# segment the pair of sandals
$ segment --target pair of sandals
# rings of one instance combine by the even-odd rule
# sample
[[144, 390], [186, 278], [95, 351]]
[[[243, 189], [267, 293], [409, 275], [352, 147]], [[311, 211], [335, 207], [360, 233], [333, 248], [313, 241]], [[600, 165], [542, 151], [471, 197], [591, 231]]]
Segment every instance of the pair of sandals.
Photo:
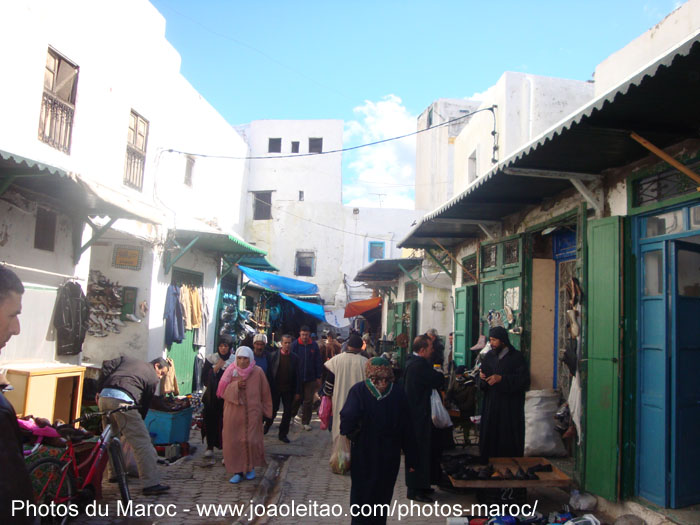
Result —
[[[243, 473], [236, 473], [229, 481], [233, 484], [237, 484], [241, 482], [244, 478]], [[252, 470], [245, 474], [245, 479], [247, 480], [251, 480], [255, 479], [256, 475], [254, 470]]]

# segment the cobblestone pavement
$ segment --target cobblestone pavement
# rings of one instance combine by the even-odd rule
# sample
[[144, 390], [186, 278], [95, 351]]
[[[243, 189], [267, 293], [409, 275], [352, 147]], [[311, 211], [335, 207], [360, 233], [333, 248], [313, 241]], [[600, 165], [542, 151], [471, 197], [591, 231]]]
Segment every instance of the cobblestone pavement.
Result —
[[[275, 505], [280, 512], [288, 510], [290, 505], [315, 505], [320, 512], [323, 504], [336, 505], [334, 511], [342, 511], [342, 517], [315, 516], [273, 517], [269, 512], [253, 519], [256, 524], [306, 524], [349, 523], [350, 476], [341, 476], [331, 473], [328, 462], [331, 452], [330, 432], [320, 430], [318, 420], [313, 420], [311, 432], [305, 432], [298, 423], [292, 425], [289, 444], [281, 443], [277, 438], [277, 423], [264, 438], [269, 467], [256, 469], [257, 479], [235, 485], [228, 483], [229, 476], [221, 462], [221, 452], [217, 450], [212, 461], [203, 457], [204, 447], [200, 442], [199, 433], [193, 431], [190, 444], [198, 446], [196, 453], [164, 468], [163, 482], [171, 485], [171, 490], [163, 495], [146, 497], [141, 494], [141, 486], [138, 479], [131, 479], [130, 485], [133, 503], [128, 516], [118, 516], [118, 487], [104, 482], [101, 508], [109, 510], [107, 516], [90, 517], [82, 515], [72, 522], [91, 525], [164, 523], [171, 524], [217, 524], [250, 523], [250, 509], [252, 504], [264, 504], [268, 510]], [[398, 506], [405, 505], [404, 509], [413, 509], [412, 515], [399, 520], [397, 516], [389, 518], [388, 523], [429, 524], [446, 524], [445, 515], [435, 516], [435, 505], [420, 505], [421, 513], [416, 512], [419, 505], [406, 499], [403, 466], [397, 480], [394, 495]], [[559, 509], [568, 498], [567, 494], [557, 489], [528, 491], [528, 499], [531, 504], [538, 500], [538, 510], [544, 513]], [[434, 495], [441, 510], [447, 511], [447, 506], [460, 506], [468, 511], [476, 499], [473, 493], [459, 494], [438, 490]], [[197, 507], [212, 504], [243, 505], [243, 515], [234, 517], [230, 511], [226, 517], [202, 516]], [[168, 504], [176, 516], [155, 516], [152, 512], [162, 512]], [[150, 508], [151, 517], [141, 514]]]

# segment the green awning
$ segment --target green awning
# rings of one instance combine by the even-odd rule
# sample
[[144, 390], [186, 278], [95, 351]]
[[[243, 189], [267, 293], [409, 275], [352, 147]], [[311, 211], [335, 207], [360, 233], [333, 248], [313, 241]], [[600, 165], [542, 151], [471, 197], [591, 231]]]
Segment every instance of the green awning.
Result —
[[188, 245], [194, 241], [194, 247], [204, 251], [210, 251], [225, 254], [268, 255], [266, 251], [248, 243], [233, 234], [178, 229], [175, 233], [175, 238], [180, 245]]
[[237, 263], [247, 267], [259, 270], [276, 272], [280, 270], [269, 262], [265, 256], [259, 255], [242, 255], [240, 259], [236, 261]]
[[59, 168], [46, 164], [15, 154], [0, 150], [0, 174], [11, 176], [21, 176], [45, 174], [53, 174], [65, 177], [69, 176], [67, 172]]

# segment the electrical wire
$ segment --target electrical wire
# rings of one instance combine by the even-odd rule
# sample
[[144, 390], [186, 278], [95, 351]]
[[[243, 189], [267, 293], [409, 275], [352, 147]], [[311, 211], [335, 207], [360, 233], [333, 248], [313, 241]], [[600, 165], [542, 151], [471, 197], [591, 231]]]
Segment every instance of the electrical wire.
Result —
[[302, 216], [297, 215], [265, 201], [264, 201], [255, 195], [252, 196], [255, 200], [267, 205], [276, 210], [309, 223], [336, 231], [341, 233], [358, 236], [359, 237], [365, 237], [369, 239], [373, 239], [383, 241], [391, 241], [390, 236], [388, 238], [370, 235], [368, 232], [367, 234], [352, 232], [348, 231], [325, 224], [317, 222]]
[[234, 156], [205, 154], [172, 149], [166, 149], [165, 152], [204, 158], [213, 158], [235, 160], [265, 160], [309, 157], [342, 153], [399, 140], [439, 128], [470, 117], [478, 113], [485, 111], [491, 111], [495, 118], [495, 112], [496, 105], [485, 108], [482, 108], [448, 121], [402, 135], [392, 137], [358, 145], [349, 147], [315, 153], [305, 153], [284, 155], [268, 156], [252, 156], [240, 157]]

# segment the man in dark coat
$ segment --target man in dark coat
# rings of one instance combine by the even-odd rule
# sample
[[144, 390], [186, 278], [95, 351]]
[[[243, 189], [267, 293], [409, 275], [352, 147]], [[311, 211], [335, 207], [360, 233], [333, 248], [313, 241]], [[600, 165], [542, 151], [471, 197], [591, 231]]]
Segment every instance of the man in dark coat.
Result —
[[351, 456], [352, 460], [350, 504], [358, 511], [365, 505], [372, 505], [373, 516], [352, 516], [351, 524], [386, 524], [387, 516], [380, 505], [390, 505], [403, 451], [405, 455], [405, 467], [407, 472], [414, 469], [416, 458], [415, 439], [410, 417], [408, 401], [402, 389], [393, 383], [393, 373], [390, 362], [383, 358], [373, 358], [366, 362], [365, 371], [366, 379], [352, 386], [340, 414], [340, 433], [351, 438]]
[[[291, 350], [299, 359], [298, 372], [301, 377], [302, 387], [302, 423], [305, 430], [310, 431], [312, 426], [310, 426], [314, 396], [321, 386], [322, 364], [321, 356], [319, 348], [316, 342], [311, 339], [311, 332], [309, 327], [305, 325], [300, 328], [300, 337], [293, 342]], [[299, 401], [297, 402], [293, 413], [297, 413]]]
[[439, 338], [437, 329], [432, 328], [427, 331], [425, 335], [429, 340], [432, 344], [433, 350], [432, 354], [429, 360], [432, 365], [439, 365], [442, 367], [444, 363], [444, 346]]
[[480, 435], [480, 453], [483, 458], [498, 457], [522, 457], [524, 453], [525, 424], [524, 409], [525, 392], [530, 388], [530, 374], [524, 358], [510, 343], [506, 329], [502, 327], [492, 327], [489, 332], [490, 351], [484, 356], [480, 372], [480, 389], [484, 391]]
[[433, 369], [430, 363], [432, 346], [426, 336], [419, 336], [414, 340], [412, 348], [413, 352], [407, 360], [404, 375], [404, 387], [409, 404], [409, 411], [417, 443], [417, 449], [418, 456], [414, 473], [406, 470], [407, 498], [422, 502], [433, 502], [429, 494], [433, 492], [430, 485], [439, 481], [440, 466], [438, 457], [436, 462], [435, 455], [431, 446], [432, 441], [433, 427], [431, 417], [431, 399], [432, 390], [442, 388], [444, 381], [444, 375]]
[[[0, 424], [0, 523], [30, 524], [35, 520], [21, 511], [14, 515], [12, 511], [12, 500], [33, 502], [32, 485], [24, 462], [20, 432], [14, 408], [1, 392], [7, 386], [4, 376], [0, 373]], [[0, 351], [11, 337], [20, 333], [19, 316], [21, 312], [21, 302], [24, 286], [14, 272], [0, 265]]]
[[266, 435], [275, 418], [281, 402], [283, 406], [282, 419], [279, 426], [278, 439], [285, 443], [289, 443], [288, 435], [292, 412], [292, 405], [301, 399], [302, 386], [297, 355], [291, 352], [292, 336], [285, 334], [281, 340], [281, 349], [268, 352], [269, 379], [272, 398], [272, 417], [265, 420], [264, 431]]

